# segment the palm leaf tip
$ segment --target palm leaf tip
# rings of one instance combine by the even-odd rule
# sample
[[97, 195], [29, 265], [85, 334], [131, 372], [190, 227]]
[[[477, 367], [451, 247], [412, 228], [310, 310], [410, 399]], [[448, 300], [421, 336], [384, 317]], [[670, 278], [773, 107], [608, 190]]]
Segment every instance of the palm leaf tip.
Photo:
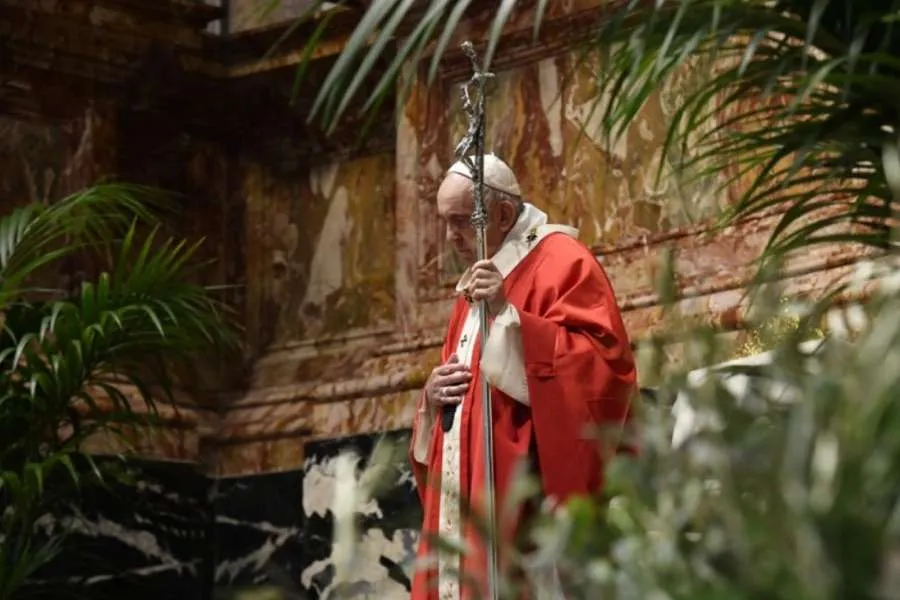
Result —
[[[744, 189], [722, 220], [728, 222], [815, 199], [816, 191], [804, 196], [803, 190], [818, 188], [821, 198], [835, 192], [894, 202], [900, 182], [900, 162], [893, 133], [883, 126], [896, 120], [897, 111], [885, 90], [896, 88], [900, 64], [886, 49], [900, 45], [893, 27], [886, 27], [884, 17], [896, 10], [895, 3], [867, 4], [842, 2], [732, 2], [720, 0], [699, 0], [688, 2], [633, 2], [611, 10], [594, 43], [607, 53], [599, 77], [608, 98], [601, 121], [610, 140], [624, 133], [634, 123], [651, 94], [658, 93], [698, 58], [712, 65], [709, 76], [694, 80], [696, 89], [683, 89], [668, 132], [657, 178], [668, 163], [684, 183], [709, 179], [716, 194], [728, 195], [739, 186]], [[870, 231], [850, 232], [846, 239], [869, 245], [884, 245], [883, 231], [872, 231], [875, 221], [886, 219], [854, 207], [845, 224], [852, 227], [868, 221]], [[812, 211], [797, 211], [789, 217], [795, 227], [813, 217]], [[817, 243], [826, 238], [794, 237], [780, 247], [802, 247], [804, 238]], [[788, 234], [784, 226], [776, 237]]]

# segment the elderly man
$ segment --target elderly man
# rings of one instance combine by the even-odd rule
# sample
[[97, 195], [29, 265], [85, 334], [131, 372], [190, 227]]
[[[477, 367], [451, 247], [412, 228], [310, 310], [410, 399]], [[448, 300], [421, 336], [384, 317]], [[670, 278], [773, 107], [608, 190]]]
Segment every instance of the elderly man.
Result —
[[[544, 495], [555, 502], [601, 490], [605, 452], [586, 430], [593, 424], [622, 431], [629, 417], [629, 406], [636, 379], [634, 360], [611, 285], [592, 253], [576, 239], [576, 229], [547, 224], [547, 215], [523, 200], [515, 174], [494, 154], [483, 157], [488, 221], [486, 236], [489, 259], [474, 263], [461, 277], [442, 352], [442, 364], [433, 369], [424, 390], [413, 429], [411, 459], [424, 512], [420, 558], [433, 554], [428, 538], [436, 534], [463, 542], [469, 550], [462, 558], [439, 552], [436, 567], [417, 572], [413, 585], [412, 600], [464, 600], [481, 596], [463, 581], [483, 585], [486, 560], [485, 547], [473, 525], [464, 518], [465, 506], [481, 506], [484, 471], [480, 377], [485, 377], [492, 387], [496, 505], [501, 512], [516, 464], [527, 459], [539, 475]], [[470, 222], [473, 206], [473, 181], [467, 166], [460, 162], [452, 166], [438, 191], [437, 205], [449, 242], [461, 257], [471, 263], [475, 257], [475, 232]], [[479, 331], [482, 300], [492, 318], [487, 341], [482, 351]], [[500, 533], [509, 540], [517, 524], [500, 521]]]

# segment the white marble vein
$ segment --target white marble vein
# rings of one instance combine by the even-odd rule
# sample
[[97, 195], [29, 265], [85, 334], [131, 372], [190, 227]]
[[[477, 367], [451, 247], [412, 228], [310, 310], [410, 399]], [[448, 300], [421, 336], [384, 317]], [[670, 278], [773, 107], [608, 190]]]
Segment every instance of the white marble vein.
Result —
[[47, 535], [53, 535], [54, 529], [58, 526], [70, 533], [95, 538], [103, 538], [115, 540], [125, 546], [135, 549], [147, 558], [159, 563], [153, 567], [163, 568], [167, 570], [173, 569], [179, 572], [185, 570], [192, 575], [197, 575], [196, 565], [197, 561], [186, 562], [174, 556], [160, 544], [154, 532], [132, 530], [101, 515], [94, 520], [88, 518], [76, 509], [75, 515], [58, 518], [51, 515], [45, 515], [37, 520], [36, 527]]
[[[391, 578], [388, 570], [379, 560], [384, 557], [397, 564], [408, 568], [412, 564], [415, 554], [414, 532], [397, 531], [389, 538], [379, 529], [370, 529], [363, 534], [356, 549], [357, 553], [353, 565], [354, 581], [350, 584], [355, 588], [353, 598], [382, 598], [386, 600], [407, 598], [409, 593], [403, 584]], [[321, 597], [328, 597], [333, 591], [333, 582], [329, 582], [324, 588], [315, 584], [314, 578], [323, 575], [332, 563], [332, 557], [316, 561], [303, 570], [301, 577], [301, 585], [307, 589], [314, 589]], [[332, 548], [332, 554], [339, 548]]]
[[[327, 518], [330, 514], [336, 488], [335, 471], [337, 457], [329, 457], [321, 459], [311, 459], [307, 461], [305, 473], [303, 480], [303, 505], [304, 513], [307, 517], [316, 515]], [[371, 499], [359, 507], [357, 512], [362, 515], [379, 518], [383, 516], [380, 507], [375, 499]], [[353, 457], [357, 468], [361, 458]]]
[[239, 558], [230, 560], [223, 560], [215, 566], [215, 581], [232, 581], [247, 568], [257, 571], [264, 569], [267, 565], [271, 564], [273, 555], [294, 533], [286, 533], [268, 538], [260, 547]]

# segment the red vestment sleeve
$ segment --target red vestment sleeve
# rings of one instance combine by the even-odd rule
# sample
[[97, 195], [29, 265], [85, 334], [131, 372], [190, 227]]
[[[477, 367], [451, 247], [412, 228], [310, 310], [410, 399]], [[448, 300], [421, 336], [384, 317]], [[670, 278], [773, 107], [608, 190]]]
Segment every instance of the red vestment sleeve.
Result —
[[570, 237], [556, 234], [542, 240], [544, 256], [536, 269], [533, 302], [528, 302], [531, 312], [518, 309], [537, 454], [545, 494], [562, 502], [573, 495], [594, 494], [602, 489], [605, 448], [617, 447], [620, 441], [599, 443], [595, 436], [591, 438], [591, 427], [622, 432], [630, 417], [630, 402], [636, 387], [636, 368], [628, 337], [618, 309], [612, 287], [603, 269], [588, 249]]

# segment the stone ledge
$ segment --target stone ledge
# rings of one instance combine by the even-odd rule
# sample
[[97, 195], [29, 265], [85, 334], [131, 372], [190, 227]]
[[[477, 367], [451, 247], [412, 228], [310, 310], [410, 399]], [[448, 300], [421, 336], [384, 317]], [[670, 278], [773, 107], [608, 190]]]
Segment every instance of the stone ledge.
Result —
[[230, 405], [230, 410], [249, 407], [280, 404], [292, 402], [331, 403], [353, 398], [377, 396], [387, 392], [404, 391], [421, 387], [427, 377], [415, 368], [400, 372], [379, 376], [330, 382], [314, 382], [269, 388], [256, 392], [252, 392]]
[[400, 390], [375, 396], [362, 396], [332, 403], [311, 403], [300, 401], [289, 401], [279, 404], [245, 407], [229, 410], [222, 417], [214, 437], [208, 441], [215, 446], [230, 446], [245, 442], [254, 442], [293, 437], [301, 437], [309, 439], [324, 439], [370, 432], [404, 428], [411, 425], [421, 388]]
[[740, 229], [756, 230], [761, 229], [769, 230], [775, 218], [780, 217], [787, 211], [783, 208], [778, 207], [764, 211], [759, 214], [747, 217], [720, 228], [711, 220], [691, 225], [671, 228], [661, 232], [640, 236], [628, 236], [620, 239], [614, 243], [598, 243], [590, 246], [595, 255], [605, 256], [660, 245], [686, 238], [696, 239], [701, 241], [708, 237], [721, 237]]
[[[310, 402], [305, 395], [290, 399], [289, 386], [279, 388], [282, 400], [276, 403], [238, 405], [223, 414], [214, 439], [209, 440], [216, 454], [214, 476], [224, 477], [237, 474], [275, 471], [298, 468], [303, 459], [303, 446], [311, 440], [336, 438], [394, 430], [408, 429], [411, 425], [423, 378], [416, 384], [409, 370], [379, 379], [378, 395], [345, 396], [339, 400]], [[682, 299], [672, 308], [693, 323], [709, 325], [723, 333], [733, 332], [748, 327], [750, 307], [745, 290], [737, 289], [699, 297]], [[853, 263], [794, 275], [781, 281], [786, 295], [799, 297], [820, 295], [834, 285], [849, 280], [855, 271]], [[659, 305], [624, 312], [629, 329], [642, 331], [634, 340], [639, 344], [653, 338], [670, 338], [673, 344], [677, 343], [680, 334], [672, 332], [662, 320], [664, 310]], [[854, 301], [866, 301], [878, 284], [873, 281], [856, 290], [843, 293], [835, 298], [835, 307]], [[428, 352], [437, 349], [420, 341], [406, 340], [391, 350]], [[363, 394], [367, 393], [364, 378], [353, 381], [356, 387], [346, 386], [344, 390], [354, 389]], [[413, 357], [422, 371], [427, 360], [419, 354]], [[386, 385], [405, 381], [405, 385], [392, 392]], [[432, 343], [440, 344], [438, 336], [428, 336]]]
[[[701, 273], [679, 280], [678, 290], [675, 296], [679, 299], [687, 299], [702, 296], [710, 296], [721, 292], [739, 289], [744, 290], [754, 281], [755, 276], [749, 265], [736, 275], [729, 271], [721, 274]], [[782, 281], [809, 274], [822, 272], [837, 268], [855, 264], [860, 260], [871, 255], [870, 251], [858, 248], [840, 248], [830, 253], [809, 258], [798, 258], [788, 263], [778, 280]], [[620, 309], [625, 312], [658, 305], [660, 301], [659, 295], [654, 292], [627, 295], [620, 299]]]
[[252, 441], [244, 440], [239, 443], [214, 447], [211, 451], [206, 475], [213, 478], [223, 478], [263, 474], [302, 469], [304, 465], [306, 439], [302, 436], [291, 436]]
[[196, 429], [189, 430], [160, 427], [148, 427], [120, 426], [121, 435], [110, 432], [99, 432], [89, 437], [80, 448], [83, 452], [94, 455], [125, 455], [137, 458], [178, 462], [201, 463], [200, 436]]
[[[153, 419], [156, 424], [174, 429], [192, 430], [197, 428], [200, 421], [197, 417], [195, 409], [185, 406], [180, 406], [156, 400], [155, 411], [148, 411], [145, 403], [134, 386], [119, 384], [118, 388], [125, 395], [131, 410], [138, 414], [147, 415], [148, 419]], [[89, 405], [83, 400], [78, 400], [72, 404], [72, 408], [82, 417], [89, 417], [98, 412], [105, 415], [114, 414], [118, 409], [115, 404], [104, 391], [98, 388], [88, 388], [87, 392], [94, 398], [96, 408]]]
[[[392, 373], [373, 376], [354, 377], [336, 381], [316, 381], [263, 388], [252, 391], [230, 406], [229, 412], [250, 408], [302, 403], [329, 404], [365, 397], [374, 397], [420, 389], [427, 377], [428, 369], [422, 365], [422, 353], [433, 353], [442, 345], [442, 334], [437, 331], [423, 331], [420, 336], [403, 340], [371, 351], [370, 355], [375, 357], [387, 354], [406, 355], [405, 366]], [[702, 320], [726, 330], [742, 328], [744, 321], [736, 315], [749, 310], [746, 290], [752, 278], [733, 278], [685, 289], [678, 297], [675, 308], [684, 316], [706, 317]], [[864, 253], [853, 252], [835, 257], [818, 258], [798, 263], [776, 282], [785, 286], [785, 293], [792, 296], [803, 296], [821, 292], [851, 276], [855, 264]], [[664, 309], [655, 295], [622, 302], [622, 315], [637, 344], [656, 330]]]
[[[655, 292], [663, 251], [672, 249], [680, 297], [708, 294], [748, 285], [756, 276], [754, 262], [762, 253], [770, 237], [771, 231], [783, 213], [783, 210], [772, 210], [763, 215], [743, 220], [720, 230], [710, 223], [670, 230], [661, 234], [639, 239], [631, 238], [609, 245], [592, 246], [592, 250], [607, 273], [616, 291], [622, 311], [645, 307], [658, 302]], [[787, 259], [783, 268], [790, 276], [810, 270], [831, 268], [873, 255], [873, 250], [847, 244], [832, 244], [808, 249], [806, 255], [796, 253]], [[440, 287], [425, 297], [432, 303], [445, 302], [453, 297], [456, 279], [443, 281]]]
[[[358, 353], [353, 370], [366, 370], [367, 364], [377, 359], [402, 360], [402, 356], [440, 347], [443, 341], [442, 325], [435, 328], [398, 335], [387, 328], [357, 331], [343, 336], [333, 336], [284, 345], [274, 349], [257, 363], [257, 369], [277, 370], [280, 365], [289, 364], [293, 366], [303, 362]], [[286, 388], [266, 387], [268, 398], [255, 393], [253, 399], [243, 396], [235, 401], [236, 405], [270, 403], [301, 396], [310, 401], [327, 401], [368, 392], [370, 387], [375, 391], [396, 384], [376, 375], [362, 378], [372, 383], [348, 383], [344, 377], [337, 382], [318, 380]], [[647, 264], [637, 273], [634, 268], [635, 258], [622, 253], [616, 263], [607, 267], [614, 285], [619, 291], [619, 304], [623, 314], [658, 306], [660, 299], [654, 289], [653, 271], [659, 266]], [[754, 281], [755, 273], [751, 265], [710, 270], [695, 268], [693, 273], [678, 278], [677, 298], [681, 300], [715, 295], [725, 292], [744, 289]], [[815, 249], [810, 255], [796, 257], [787, 263], [780, 279], [788, 279], [852, 264], [861, 259], [872, 255], [872, 250], [844, 245]], [[752, 250], [758, 241], [750, 233], [767, 236], [768, 225], [760, 220], [753, 231], [744, 231], [742, 238]], [[677, 262], [694, 265], [693, 255], [706, 249], [707, 244], [697, 244], [687, 249], [682, 248]], [[630, 270], [630, 281], [640, 278], [644, 280], [635, 292], [629, 293], [626, 279], [616, 277], [616, 271]], [[439, 301], [443, 308], [453, 300], [453, 294], [449, 292]], [[652, 263], [642, 251], [643, 263]], [[401, 379], [407, 375], [389, 376]]]
[[[216, 427], [210, 423], [210, 410], [185, 404], [173, 404], [157, 400], [155, 411], [150, 412], [134, 386], [118, 384], [119, 389], [124, 393], [131, 408], [139, 418], [146, 418], [144, 422], [127, 422], [115, 424], [118, 432], [102, 431], [94, 434], [86, 440], [81, 449], [89, 454], [106, 455], [124, 454], [135, 457], [169, 461], [198, 463], [202, 461], [200, 447], [201, 439], [214, 434]], [[83, 401], [75, 401], [72, 406], [78, 415], [88, 421], [99, 413], [114, 418], [117, 408], [105, 392], [90, 389], [95, 401], [95, 407]], [[186, 398], [175, 398], [182, 401]]]
[[[743, 330], [750, 324], [750, 301], [745, 290], [739, 288], [705, 296], [683, 299], [674, 305], [673, 310], [693, 323], [705, 325], [722, 332]], [[818, 296], [851, 279], [856, 265], [850, 264], [826, 270], [814, 271], [778, 281], [786, 297], [802, 299]], [[637, 344], [656, 337], [668, 338], [663, 318], [664, 310], [662, 306], [658, 305], [622, 313], [628, 329], [640, 329], [643, 334], [632, 339]], [[851, 302], [868, 300], [877, 286], [877, 282], [869, 282], [859, 291], [845, 291], [833, 297], [833, 305], [838, 307]]]
[[370, 343], [377, 338], [390, 338], [395, 330], [391, 327], [376, 327], [370, 328], [353, 330], [344, 334], [322, 336], [312, 339], [288, 342], [270, 346], [266, 355], [260, 359], [261, 362], [282, 353], [316, 356], [322, 352], [335, 351], [344, 351], [349, 347], [358, 346], [362, 344]]

